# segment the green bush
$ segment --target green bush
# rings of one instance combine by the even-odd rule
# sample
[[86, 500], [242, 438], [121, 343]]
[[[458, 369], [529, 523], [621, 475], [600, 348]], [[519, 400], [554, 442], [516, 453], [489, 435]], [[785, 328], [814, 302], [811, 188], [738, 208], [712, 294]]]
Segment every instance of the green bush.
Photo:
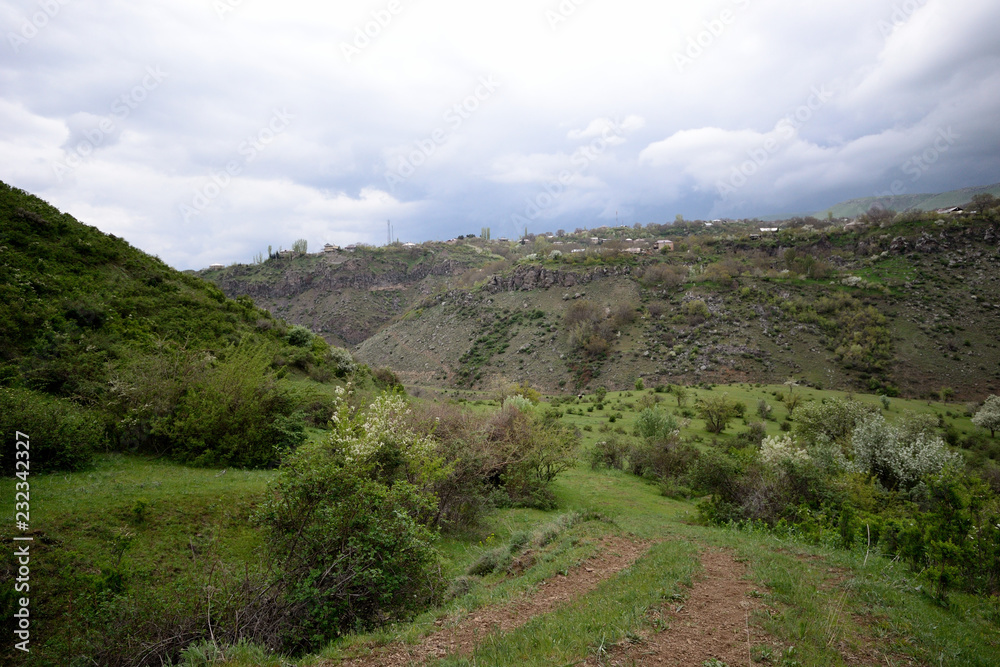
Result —
[[605, 440], [596, 443], [590, 453], [590, 464], [593, 469], [604, 467], [609, 469], [622, 470], [624, 467], [626, 454], [629, 450], [629, 445], [626, 441], [620, 440], [617, 437], [613, 436]]
[[665, 440], [680, 429], [675, 417], [671, 414], [663, 411], [650, 408], [645, 408], [638, 416], [635, 423], [635, 434], [649, 440]]
[[333, 420], [334, 430], [327, 442], [305, 444], [286, 457], [270, 498], [259, 509], [255, 520], [266, 529], [271, 557], [279, 573], [275, 585], [282, 591], [277, 609], [287, 620], [282, 645], [296, 652], [316, 649], [347, 630], [366, 628], [393, 618], [404, 618], [440, 597], [443, 589], [433, 545], [436, 535], [428, 526], [437, 508], [430, 485], [445, 474], [430, 439], [412, 430], [407, 423], [407, 406], [401, 397], [384, 393], [365, 411], [353, 411], [343, 399]]
[[287, 335], [287, 340], [289, 344], [298, 347], [306, 347], [311, 346], [314, 334], [306, 327], [299, 325], [294, 325], [289, 331]]
[[209, 369], [184, 392], [172, 413], [154, 423], [153, 432], [169, 441], [169, 452], [174, 458], [198, 465], [253, 467], [275, 466], [285, 453], [305, 440], [302, 414], [293, 418], [296, 406], [291, 394], [280, 384], [270, 366], [274, 351], [268, 346], [245, 343], [228, 350], [226, 356]]
[[28, 459], [31, 473], [80, 470], [88, 466], [94, 452], [105, 447], [106, 443], [104, 423], [98, 414], [84, 409], [67, 400], [54, 398], [39, 392], [24, 389], [0, 388], [0, 436], [3, 440], [2, 474], [9, 477], [15, 473], [17, 431], [28, 436]]

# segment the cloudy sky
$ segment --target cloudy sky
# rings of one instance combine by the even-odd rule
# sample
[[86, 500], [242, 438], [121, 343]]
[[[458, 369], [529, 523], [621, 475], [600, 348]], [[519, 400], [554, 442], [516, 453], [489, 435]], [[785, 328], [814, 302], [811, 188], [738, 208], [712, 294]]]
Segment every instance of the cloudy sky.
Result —
[[361, 0], [350, 2], [235, 0], [0, 0], [0, 177], [182, 269], [242, 261], [305, 237], [313, 250], [324, 243], [385, 243], [387, 219], [403, 242], [441, 239], [490, 227], [494, 236], [625, 223], [815, 211], [844, 199], [883, 193], [933, 192], [1000, 181], [1000, 3], [992, 0], [845, 0], [824, 3], [783, 0], [727, 0], [693, 3], [640, 0]]

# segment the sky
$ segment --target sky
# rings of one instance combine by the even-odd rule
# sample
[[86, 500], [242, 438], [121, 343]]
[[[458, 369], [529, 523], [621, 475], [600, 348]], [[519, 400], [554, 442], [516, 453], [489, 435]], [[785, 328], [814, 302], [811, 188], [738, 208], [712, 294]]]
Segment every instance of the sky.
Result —
[[369, 0], [342, 2], [239, 0], [0, 0], [0, 180], [38, 195], [62, 210], [184, 270], [240, 262], [305, 238], [313, 252], [326, 243], [387, 243], [387, 221], [396, 240], [419, 242], [490, 230], [493, 237], [623, 224], [813, 212], [854, 197], [941, 191], [1000, 182], [1000, 3], [992, 0], [845, 0], [824, 3], [783, 0], [725, 0], [691, 3], [638, 0]]

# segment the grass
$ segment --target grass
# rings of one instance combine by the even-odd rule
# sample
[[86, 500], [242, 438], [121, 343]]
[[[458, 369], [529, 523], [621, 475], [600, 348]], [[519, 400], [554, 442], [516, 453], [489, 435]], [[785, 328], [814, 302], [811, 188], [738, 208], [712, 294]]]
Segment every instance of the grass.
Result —
[[[409, 622], [338, 640], [316, 656], [298, 661], [298, 665], [331, 664], [346, 656], [363, 656], [383, 644], [398, 641], [414, 643], [437, 628], [436, 621], [460, 619], [484, 606], [504, 604], [535, 591], [539, 583], [591, 557], [605, 535], [628, 535], [655, 543], [646, 557], [586, 595], [507, 634], [486, 636], [470, 658], [448, 657], [440, 665], [572, 664], [649, 629], [647, 612], [684, 591], [700, 568], [696, 554], [707, 546], [728, 548], [750, 568], [748, 575], [772, 612], [756, 612], [750, 622], [794, 649], [794, 658], [771, 653], [772, 664], [841, 665], [848, 655], [869, 655], [875, 650], [893, 663], [905, 658], [924, 663], [995, 665], [1000, 607], [997, 599], [951, 594], [948, 607], [941, 606], [904, 566], [860, 547], [850, 551], [753, 531], [740, 531], [696, 525], [696, 503], [664, 498], [657, 485], [618, 471], [594, 471], [581, 464], [558, 477], [552, 487], [560, 510], [505, 509], [492, 514], [480, 529], [443, 536], [439, 543], [442, 571], [450, 581], [464, 576], [471, 564], [492, 550], [534, 549], [536, 563], [517, 576], [501, 569], [466, 582], [455, 598]], [[134, 535], [120, 562], [135, 597], [153, 600], [177, 594], [178, 587], [201, 581], [197, 564], [214, 558], [233, 567], [252, 559], [263, 542], [247, 518], [275, 473], [194, 469], [135, 456], [101, 455], [92, 469], [79, 473], [32, 476], [33, 525], [37, 532], [32, 574], [39, 581], [37, 629], [41, 638], [54, 636], [66, 616], [54, 613], [114, 565], [123, 533]], [[586, 412], [587, 401], [558, 406], [584, 409], [561, 419], [576, 426], [606, 424], [608, 414], [623, 413], [616, 424], [631, 432], [641, 391], [608, 393], [603, 411]], [[774, 400], [773, 392], [787, 393], [787, 386], [743, 384], [691, 390], [689, 405], [700, 395], [725, 391], [754, 410], [758, 399], [767, 397], [781, 420], [785, 406]], [[962, 417], [944, 418], [963, 432], [972, 432], [970, 420], [955, 405], [893, 398], [886, 415], [895, 419], [904, 409], [934, 415], [961, 412]], [[244, 646], [225, 653], [226, 665], [281, 664]], [[809, 401], [845, 396], [842, 392], [795, 388]], [[209, 664], [210, 648], [189, 651], [189, 665]], [[582, 432], [586, 447], [605, 435], [596, 430]], [[0, 480], [0, 494], [12, 497], [14, 480]], [[704, 436], [699, 420], [693, 420], [685, 434]], [[672, 394], [662, 394], [665, 409], [676, 409]], [[731, 427], [721, 438], [733, 438], [743, 425]], [[882, 405], [876, 396], [858, 396], [860, 400]], [[768, 423], [768, 432], [778, 433], [777, 421]], [[309, 437], [323, 437], [323, 431], [312, 430]], [[541, 535], [553, 536], [542, 546]]]
[[[168, 602], [202, 582], [213, 561], [240, 570], [244, 563], [253, 563], [262, 543], [260, 533], [247, 522], [253, 505], [260, 497], [274, 472], [196, 469], [134, 456], [101, 455], [90, 471], [31, 476], [32, 561], [31, 565], [33, 650], [44, 655], [46, 646], [75, 641], [72, 633], [92, 621], [72, 615], [82, 599], [103, 590], [108, 573], [122, 571], [127, 592], [135, 599]], [[15, 479], [0, 479], [0, 495], [13, 499]], [[4, 525], [0, 535], [8, 544], [14, 530]]]

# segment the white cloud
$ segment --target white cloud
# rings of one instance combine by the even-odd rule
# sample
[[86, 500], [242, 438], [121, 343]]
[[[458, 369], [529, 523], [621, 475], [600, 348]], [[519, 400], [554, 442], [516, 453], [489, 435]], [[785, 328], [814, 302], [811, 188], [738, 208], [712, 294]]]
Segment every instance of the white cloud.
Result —
[[[908, 188], [941, 189], [1000, 180], [1000, 129], [992, 122], [1000, 113], [1000, 43], [993, 37], [1000, 7], [986, 0], [909, 0], [920, 8], [897, 15], [904, 0], [847, 0], [819, 5], [777, 0], [720, 0], [714, 3], [585, 2], [551, 20], [561, 3], [512, 0], [501, 5], [442, 0], [400, 0], [401, 10], [375, 31], [368, 25], [389, 3], [243, 2], [221, 17], [207, 0], [101, 3], [65, 3], [43, 31], [0, 61], [0, 179], [30, 190], [184, 269], [212, 261], [245, 261], [269, 243], [379, 241], [386, 217], [416, 241], [506, 224], [566, 171], [572, 176], [537, 221], [573, 228], [628, 214], [648, 221], [707, 215], [721, 207], [750, 215], [827, 205], [841, 196], [863, 196], [907, 177], [901, 165], [926, 148], [938, 129], [951, 127], [962, 137]], [[296, 119], [190, 224], [181, 224], [177, 208], [238, 154], [241, 142], [264, 127], [275, 109], [287, 108]], [[61, 180], [52, 165], [66, 159], [110, 115], [113, 104], [142, 85], [150, 67], [169, 74], [106, 133], [98, 146]], [[385, 174], [441, 127], [449, 132], [419, 168], [393, 188]], [[444, 115], [492, 75], [501, 85], [454, 129]], [[719, 201], [717, 189], [770, 144], [778, 142], [734, 196]], [[784, 124], [824, 85], [835, 94], [788, 133]], [[694, 62], [679, 72], [673, 56], [693, 39], [705, 42]], [[0, 16], [14, 26], [25, 16], [25, 5], [0, 0]], [[342, 49], [368, 27], [368, 42], [349, 63]], [[621, 130], [606, 133], [615, 118]]]

